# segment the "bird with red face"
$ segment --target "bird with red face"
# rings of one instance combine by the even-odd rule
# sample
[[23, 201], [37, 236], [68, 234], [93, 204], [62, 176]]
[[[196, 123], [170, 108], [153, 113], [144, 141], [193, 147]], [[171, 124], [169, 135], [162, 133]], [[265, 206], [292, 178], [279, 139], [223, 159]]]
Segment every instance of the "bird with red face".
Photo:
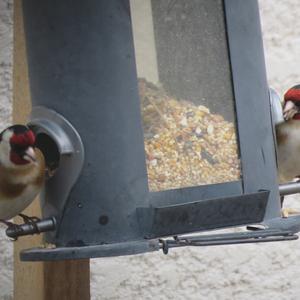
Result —
[[[285, 122], [276, 125], [277, 149], [278, 172], [279, 182], [284, 183], [294, 181], [296, 177], [298, 182], [300, 174], [299, 152], [300, 154], [300, 84], [288, 89], [284, 96], [283, 111], [283, 115]], [[299, 214], [299, 211], [292, 208], [282, 208], [282, 216], [287, 217], [291, 214]], [[281, 200], [281, 205], [283, 205], [284, 198], [282, 195]]]
[[0, 222], [4, 223], [9, 226], [15, 225], [7, 221], [19, 214], [26, 221], [31, 219], [21, 213], [35, 198], [40, 192], [44, 184], [45, 164], [43, 155], [39, 149], [35, 148], [35, 135], [31, 129], [23, 125], [14, 125], [5, 129], [0, 135]]
[[277, 146], [277, 155], [278, 163], [279, 179], [280, 183], [288, 182], [292, 180], [300, 175], [300, 165], [299, 161], [300, 145], [300, 85], [296, 85], [291, 88], [285, 93], [284, 97], [283, 112], [283, 116], [286, 121], [276, 126]]

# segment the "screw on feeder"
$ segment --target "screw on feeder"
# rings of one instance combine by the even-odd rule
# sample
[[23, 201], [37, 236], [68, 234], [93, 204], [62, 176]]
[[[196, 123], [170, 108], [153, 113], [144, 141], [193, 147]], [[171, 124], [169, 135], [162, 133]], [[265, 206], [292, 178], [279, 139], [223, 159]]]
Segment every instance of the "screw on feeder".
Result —
[[100, 215], [99, 222], [101, 225], [106, 225], [107, 224], [109, 220], [108, 216], [104, 215], [102, 215], [101, 217]]

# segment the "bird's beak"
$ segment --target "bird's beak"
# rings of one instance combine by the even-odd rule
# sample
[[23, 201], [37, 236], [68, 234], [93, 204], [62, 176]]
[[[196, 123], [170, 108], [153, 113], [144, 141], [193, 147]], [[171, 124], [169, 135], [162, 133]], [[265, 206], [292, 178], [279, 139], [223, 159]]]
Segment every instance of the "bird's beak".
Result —
[[30, 162], [35, 163], [36, 163], [36, 155], [34, 150], [33, 147], [28, 147], [23, 156], [23, 160], [24, 159]]
[[295, 114], [299, 113], [298, 107], [294, 104], [295, 103], [291, 101], [287, 101], [284, 106], [283, 113], [283, 115], [285, 120], [288, 120], [293, 118]]

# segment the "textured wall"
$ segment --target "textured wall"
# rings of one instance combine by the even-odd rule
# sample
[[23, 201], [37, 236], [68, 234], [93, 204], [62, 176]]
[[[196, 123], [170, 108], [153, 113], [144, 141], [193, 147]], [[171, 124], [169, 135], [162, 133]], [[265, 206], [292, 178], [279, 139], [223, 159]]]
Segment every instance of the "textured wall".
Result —
[[[300, 289], [300, 269], [298, 265], [300, 258], [300, 241], [290, 242], [253, 245], [229, 246], [189, 249], [172, 250], [168, 256], [158, 253], [127, 257], [99, 259], [91, 259], [91, 277], [92, 299], [151, 299], [155, 298], [160, 299], [259, 299], [299, 299]], [[298, 67], [300, 63], [300, 10], [296, 9], [299, 0], [260, 0], [269, 84], [281, 93], [288, 87], [300, 81]], [[12, 11], [11, 0], [0, 0], [0, 128], [10, 122], [11, 102], [11, 87]], [[0, 230], [0, 299], [10, 299], [12, 288], [12, 249], [11, 244], [4, 236], [2, 228]], [[290, 197], [289, 205], [300, 208], [300, 202]]]

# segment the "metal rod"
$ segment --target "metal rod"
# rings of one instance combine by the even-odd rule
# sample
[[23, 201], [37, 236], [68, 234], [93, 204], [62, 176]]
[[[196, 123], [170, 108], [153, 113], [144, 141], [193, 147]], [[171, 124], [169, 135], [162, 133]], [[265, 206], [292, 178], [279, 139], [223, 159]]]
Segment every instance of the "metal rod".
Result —
[[11, 238], [16, 239], [20, 236], [30, 235], [37, 234], [44, 232], [51, 231], [55, 230], [56, 226], [56, 219], [53, 217], [34, 222], [31, 222], [18, 225], [9, 227], [6, 230], [6, 235]]
[[267, 230], [259, 230], [257, 231], [247, 232], [227, 233], [211, 235], [194, 236], [186, 237], [179, 237], [175, 240], [167, 240], [169, 245], [170, 244], [175, 244], [179, 242], [198, 243], [212, 242], [223, 241], [243, 240], [247, 240], [257, 238], [264, 238], [282, 236], [286, 236], [291, 235], [290, 231]]
[[287, 183], [279, 185], [279, 191], [281, 196], [289, 195], [291, 194], [300, 193], [300, 182], [289, 182], [291, 183]]
[[[167, 242], [167, 249], [171, 248], [175, 248], [189, 246], [199, 247], [204, 246], [211, 246], [230, 245], [239, 244], [258, 243], [269, 242], [282, 241], [286, 241], [297, 240], [299, 237], [296, 235], [290, 235], [288, 236], [269, 237], [267, 238], [256, 238], [244, 240], [243, 239], [239, 240], [234, 240], [214, 241], [197, 242], [189, 243], [176, 243], [178, 244], [169, 243], [169, 241], [165, 241]], [[162, 244], [161, 247], [164, 250], [165, 245]], [[164, 251], [167, 252], [167, 250]]]

